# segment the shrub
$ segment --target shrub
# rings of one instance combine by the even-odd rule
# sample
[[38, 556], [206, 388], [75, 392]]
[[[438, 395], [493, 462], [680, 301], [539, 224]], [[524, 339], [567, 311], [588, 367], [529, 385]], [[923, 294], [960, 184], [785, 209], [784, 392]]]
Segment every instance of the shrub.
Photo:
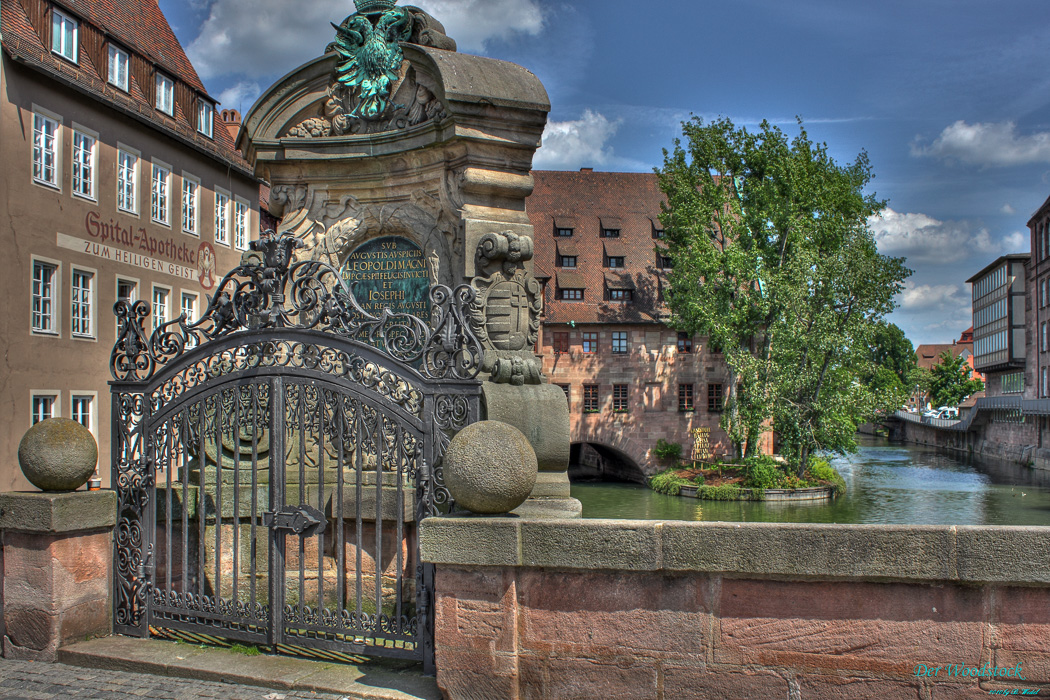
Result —
[[679, 495], [682, 485], [693, 485], [693, 482], [678, 475], [676, 469], [672, 468], [659, 473], [649, 478], [648, 483], [649, 487], [655, 491], [662, 494], [675, 496]]
[[785, 475], [774, 463], [766, 462], [758, 462], [753, 464], [749, 464], [744, 482], [745, 486], [759, 489], [780, 488], [784, 480]]
[[828, 461], [822, 458], [811, 458], [809, 464], [807, 475], [812, 479], [830, 483], [834, 489], [834, 493], [837, 497], [846, 491], [846, 483], [842, 476], [832, 467]]
[[700, 486], [698, 489], [698, 496], [702, 499], [720, 501], [738, 500], [741, 496], [739, 487], [733, 484], [725, 484], [718, 486]]
[[652, 454], [659, 459], [668, 460], [673, 460], [677, 462], [681, 457], [682, 453], [682, 445], [679, 443], [674, 443], [668, 442], [661, 438], [651, 450]]

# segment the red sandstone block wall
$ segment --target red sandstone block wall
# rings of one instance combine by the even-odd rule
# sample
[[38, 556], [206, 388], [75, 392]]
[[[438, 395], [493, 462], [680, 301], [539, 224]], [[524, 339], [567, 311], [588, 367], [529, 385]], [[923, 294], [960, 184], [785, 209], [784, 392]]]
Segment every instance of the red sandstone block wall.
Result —
[[[438, 567], [436, 582], [437, 600], [436, 644], [438, 683], [449, 700], [646, 698], [660, 700], [745, 698], [799, 700], [959, 700], [989, 696], [989, 690], [1028, 688], [1050, 695], [1050, 589], [893, 583], [751, 580], [696, 573], [571, 572], [531, 569]], [[936, 677], [916, 677], [916, 666], [981, 665], [1022, 666], [1027, 681], [948, 678], [943, 668]]]
[[3, 533], [3, 620], [4, 624], [3, 655], [8, 658], [53, 661], [58, 647], [109, 631], [112, 623], [111, 591], [112, 561], [112, 535], [108, 532], [40, 535], [7, 531]]

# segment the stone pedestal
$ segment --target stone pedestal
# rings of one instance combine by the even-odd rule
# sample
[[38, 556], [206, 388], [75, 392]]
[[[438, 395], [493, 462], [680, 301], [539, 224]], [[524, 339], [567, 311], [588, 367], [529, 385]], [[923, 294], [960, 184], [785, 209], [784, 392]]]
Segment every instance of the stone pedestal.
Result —
[[567, 471], [570, 453], [569, 415], [564, 393], [557, 385], [541, 384], [517, 386], [484, 381], [482, 388], [485, 415], [488, 420], [498, 420], [518, 428], [528, 439], [536, 453], [539, 471], [536, 484], [528, 500], [513, 512], [530, 517], [576, 518], [581, 516], [582, 504], [570, 496], [570, 484]]
[[0, 493], [0, 536], [2, 540], [3, 608], [3, 656], [8, 658], [54, 662], [58, 647], [77, 641], [110, 634], [112, 626], [112, 529], [116, 521], [116, 493], [111, 491], [58, 493]]

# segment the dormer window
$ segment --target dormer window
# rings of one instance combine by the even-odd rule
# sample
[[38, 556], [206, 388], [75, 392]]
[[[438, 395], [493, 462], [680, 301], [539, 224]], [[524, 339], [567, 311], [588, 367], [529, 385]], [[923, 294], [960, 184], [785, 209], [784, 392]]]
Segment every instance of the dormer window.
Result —
[[199, 133], [203, 134], [209, 138], [213, 138], [214, 109], [213, 105], [205, 100], [199, 98], [198, 103], [198, 123], [197, 128]]
[[111, 44], [109, 47], [109, 67], [108, 82], [112, 85], [126, 92], [129, 90], [129, 68], [130, 58], [128, 53]]
[[556, 237], [569, 237], [573, 236], [574, 229], [570, 228], [556, 228]]
[[620, 229], [606, 228], [602, 228], [602, 238], [619, 238], [621, 233]]
[[625, 256], [607, 256], [607, 268], [623, 268], [625, 265]]
[[668, 270], [673, 268], [673, 262], [671, 256], [662, 255], [658, 255], [658, 261], [660, 269]]
[[52, 26], [51, 49], [55, 53], [74, 63], [78, 63], [78, 21], [55, 8], [52, 8]]
[[156, 108], [160, 111], [170, 116], [174, 116], [174, 81], [167, 76], [157, 72], [156, 79]]
[[559, 267], [568, 268], [577, 268], [577, 256], [559, 256]]
[[633, 301], [633, 290], [625, 289], [611, 289], [609, 292], [609, 298], [611, 301], [624, 302], [629, 302]]

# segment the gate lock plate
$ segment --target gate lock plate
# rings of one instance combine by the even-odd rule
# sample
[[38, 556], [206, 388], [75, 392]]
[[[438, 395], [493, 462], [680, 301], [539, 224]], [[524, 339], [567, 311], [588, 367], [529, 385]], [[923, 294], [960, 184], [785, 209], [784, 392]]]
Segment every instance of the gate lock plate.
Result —
[[323, 513], [313, 507], [305, 505], [301, 506], [288, 505], [278, 511], [263, 513], [263, 525], [275, 530], [287, 530], [296, 535], [307, 536], [325, 532], [327, 521]]

